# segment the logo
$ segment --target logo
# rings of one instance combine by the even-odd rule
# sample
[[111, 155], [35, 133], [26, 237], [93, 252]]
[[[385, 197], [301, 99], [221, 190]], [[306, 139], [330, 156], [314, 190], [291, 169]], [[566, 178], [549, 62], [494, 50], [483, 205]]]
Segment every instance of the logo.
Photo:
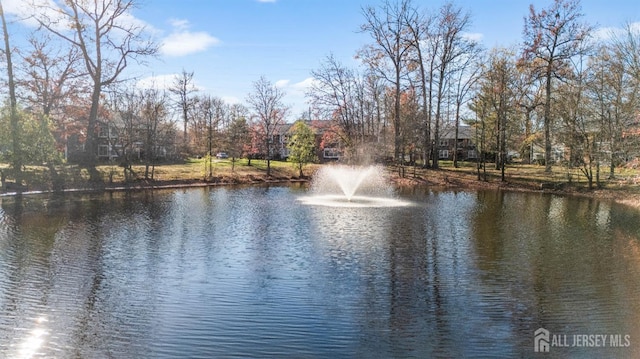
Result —
[[534, 333], [534, 352], [539, 353], [549, 353], [551, 347], [558, 348], [606, 348], [627, 348], [631, 346], [631, 336], [628, 334], [612, 333], [614, 334], [606, 334], [602, 333], [598, 334], [593, 333], [589, 334], [551, 334], [550, 331], [544, 328], [538, 328]]
[[550, 332], [543, 328], [538, 328], [534, 333], [534, 352], [541, 352], [545, 353], [549, 352], [550, 346]]

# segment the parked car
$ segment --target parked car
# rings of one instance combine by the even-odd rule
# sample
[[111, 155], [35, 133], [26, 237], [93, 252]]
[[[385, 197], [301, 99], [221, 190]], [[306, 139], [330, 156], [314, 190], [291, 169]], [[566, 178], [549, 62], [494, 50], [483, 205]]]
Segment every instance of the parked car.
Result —
[[228, 154], [225, 152], [220, 152], [216, 154], [216, 158], [221, 159], [226, 159], [228, 158]]

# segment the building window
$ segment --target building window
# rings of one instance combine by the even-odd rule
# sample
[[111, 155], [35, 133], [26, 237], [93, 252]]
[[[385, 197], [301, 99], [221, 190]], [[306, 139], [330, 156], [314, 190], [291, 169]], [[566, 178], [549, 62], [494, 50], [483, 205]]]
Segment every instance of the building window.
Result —
[[439, 150], [439, 158], [442, 159], [448, 159], [449, 157], [449, 151], [447, 150]]
[[442, 147], [448, 147], [449, 145], [449, 141], [447, 140], [441, 140], [443, 139], [439, 140], [439, 146]]
[[107, 138], [109, 134], [109, 130], [108, 127], [109, 126], [103, 125], [99, 127], [98, 137], [103, 138]]
[[101, 157], [108, 157], [109, 155], [109, 146], [107, 145], [99, 145], [98, 150], [98, 156]]
[[335, 148], [325, 148], [323, 152], [323, 157], [326, 159], [339, 159], [340, 157], [340, 153], [339, 149]]
[[468, 158], [474, 159], [477, 158], [477, 154], [476, 150], [469, 150], [468, 153]]

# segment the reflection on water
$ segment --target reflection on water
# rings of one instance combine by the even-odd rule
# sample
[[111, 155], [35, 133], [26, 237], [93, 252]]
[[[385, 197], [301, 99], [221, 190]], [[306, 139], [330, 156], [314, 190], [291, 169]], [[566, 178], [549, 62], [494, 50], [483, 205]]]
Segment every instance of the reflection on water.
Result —
[[370, 208], [307, 206], [296, 199], [306, 196], [304, 189], [280, 187], [206, 189], [44, 198], [1, 199], [0, 214], [0, 357], [280, 357], [285, 356], [308, 357], [533, 357], [533, 332], [540, 327], [562, 334], [629, 334], [632, 344], [625, 348], [550, 348], [554, 357], [640, 356], [640, 236], [639, 213], [610, 203], [588, 199], [491, 191], [469, 192], [435, 192], [417, 189], [399, 195], [412, 206]]
[[380, 197], [374, 196], [358, 195], [347, 197], [341, 194], [312, 194], [314, 195], [301, 196], [297, 199], [302, 203], [308, 205], [334, 207], [361, 208], [394, 207], [408, 206], [412, 203], [390, 196]]

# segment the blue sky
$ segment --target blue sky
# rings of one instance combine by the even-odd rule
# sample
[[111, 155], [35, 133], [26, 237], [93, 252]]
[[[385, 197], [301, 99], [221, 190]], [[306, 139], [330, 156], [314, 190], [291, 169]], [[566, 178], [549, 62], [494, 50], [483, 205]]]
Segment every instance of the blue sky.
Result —
[[[291, 108], [290, 121], [307, 108], [303, 94], [305, 86], [310, 82], [311, 70], [318, 68], [327, 55], [332, 54], [346, 65], [357, 65], [353, 57], [357, 50], [370, 41], [368, 35], [358, 31], [363, 19], [361, 10], [363, 6], [381, 4], [379, 0], [144, 0], [132, 15], [144, 23], [162, 46], [159, 58], [150, 61], [149, 67], [131, 67], [127, 76], [135, 76], [148, 83], [153, 76], [155, 84], [168, 83], [172, 77], [184, 70], [194, 73], [195, 82], [202, 92], [225, 99], [229, 102], [244, 102], [254, 82], [262, 75], [282, 87], [287, 94], [285, 101]], [[472, 23], [469, 32], [479, 36], [485, 47], [518, 45], [522, 37], [523, 20], [532, 1], [518, 0], [459, 0], [454, 3], [471, 13]], [[587, 21], [605, 28], [621, 27], [627, 22], [640, 22], [640, 3], [636, 0], [582, 0], [582, 8]], [[2, 0], [6, 13], [16, 12], [23, 0]], [[444, 1], [414, 0], [414, 4], [436, 10]], [[535, 8], [548, 7], [552, 0], [533, 1]]]

